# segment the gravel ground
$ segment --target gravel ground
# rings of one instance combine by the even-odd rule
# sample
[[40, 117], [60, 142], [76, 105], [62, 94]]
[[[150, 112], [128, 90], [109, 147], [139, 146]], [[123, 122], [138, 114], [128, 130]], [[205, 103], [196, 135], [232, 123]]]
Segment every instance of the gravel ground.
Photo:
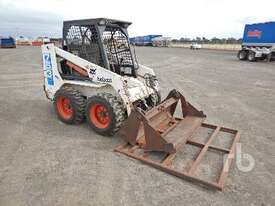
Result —
[[114, 147], [122, 141], [118, 137], [110, 138], [102, 137], [94, 133], [85, 123], [78, 126], [68, 126], [57, 120], [52, 104], [45, 98], [42, 87], [41, 53], [40, 48], [30, 47], [20, 47], [16, 49], [0, 49], [0, 56], [0, 166], [0, 205], [37, 205], [175, 205], [275, 205], [275, 154], [274, 150], [275, 118], [274, 104], [275, 100], [275, 63], [258, 62], [254, 63], [237, 61], [235, 53], [230, 52], [203, 50], [198, 51], [176, 48], [135, 48], [140, 62], [154, 68], [160, 80], [164, 97], [170, 89], [175, 88], [181, 91], [193, 105], [202, 110], [208, 115], [207, 122], [239, 129], [241, 133], [242, 153], [251, 155], [255, 161], [255, 165], [252, 171], [246, 172], [242, 171], [236, 166], [232, 169], [226, 183], [225, 191], [213, 191], [154, 169], [139, 162], [113, 152]]

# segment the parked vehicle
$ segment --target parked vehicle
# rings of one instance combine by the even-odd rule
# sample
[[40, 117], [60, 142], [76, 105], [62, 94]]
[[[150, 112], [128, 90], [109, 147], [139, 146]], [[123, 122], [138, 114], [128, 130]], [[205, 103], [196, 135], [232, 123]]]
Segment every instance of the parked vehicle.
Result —
[[16, 42], [14, 38], [10, 37], [1, 37], [0, 40], [0, 47], [3, 48], [16, 48]]
[[50, 43], [50, 41], [49, 37], [38, 37], [38, 41], [40, 41], [44, 44], [46, 44]]
[[197, 43], [198, 42], [192, 42], [191, 47], [190, 45], [190, 49], [201, 49], [202, 47], [202, 45]]
[[269, 61], [274, 57], [275, 53], [275, 22], [268, 22], [264, 23], [250, 24], [245, 25], [245, 27], [243, 37], [242, 47], [237, 56], [238, 56], [239, 60], [247, 60], [252, 62], [254, 61], [261, 60], [265, 60]]
[[153, 44], [153, 39], [157, 37], [162, 37], [162, 35], [147, 35], [145, 36], [141, 36], [133, 37], [129, 39], [131, 44], [133, 45], [140, 46], [152, 46]]

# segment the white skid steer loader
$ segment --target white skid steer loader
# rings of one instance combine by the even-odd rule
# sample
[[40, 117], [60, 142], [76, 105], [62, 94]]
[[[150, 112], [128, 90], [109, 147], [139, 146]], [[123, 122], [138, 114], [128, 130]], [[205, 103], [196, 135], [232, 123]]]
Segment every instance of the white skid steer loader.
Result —
[[[65, 21], [63, 27], [63, 50], [51, 44], [42, 45], [42, 49], [44, 76], [44, 90], [47, 98], [54, 102], [54, 106], [59, 119], [65, 123], [70, 124], [80, 123], [86, 119], [94, 131], [102, 135], [110, 136], [116, 133], [124, 139], [126, 143], [117, 147], [115, 151], [122, 153], [176, 176], [193, 180], [219, 189], [223, 187], [227, 171], [223, 169], [217, 182], [211, 182], [195, 176], [195, 171], [208, 149], [212, 149], [232, 155], [227, 160], [227, 168], [230, 164], [235, 151], [235, 146], [239, 138], [239, 131], [203, 123], [206, 117], [203, 112], [199, 111], [186, 101], [182, 94], [174, 90], [169, 93], [165, 100], [161, 101], [158, 81], [153, 70], [138, 63], [130, 47], [127, 28], [132, 23], [110, 19], [99, 18], [95, 19]], [[183, 148], [186, 143], [201, 148], [201, 152], [187, 171], [176, 170], [171, 166], [173, 161], [176, 157], [177, 151]], [[233, 142], [230, 148], [223, 148], [211, 144], [217, 133], [231, 133]], [[192, 139], [195, 132], [201, 128], [213, 130], [207, 143], [198, 142]], [[165, 155], [159, 163], [150, 158], [150, 153], [159, 152]], [[179, 100], [181, 103], [182, 117], [173, 117]]]
[[[132, 104], [142, 104], [143, 109], [155, 106], [160, 101], [158, 83], [152, 70], [146, 67], [140, 66], [136, 73], [139, 77], [135, 78], [127, 75], [122, 76], [104, 68], [56, 47], [52, 44], [42, 45], [43, 60], [44, 64], [45, 92], [48, 98], [54, 101], [57, 113], [60, 120], [68, 124], [79, 123], [83, 121], [85, 117], [85, 113], [88, 120], [95, 131], [103, 135], [113, 135], [130, 112]], [[65, 74], [63, 66], [65, 60], [65, 65], [71, 74]]]

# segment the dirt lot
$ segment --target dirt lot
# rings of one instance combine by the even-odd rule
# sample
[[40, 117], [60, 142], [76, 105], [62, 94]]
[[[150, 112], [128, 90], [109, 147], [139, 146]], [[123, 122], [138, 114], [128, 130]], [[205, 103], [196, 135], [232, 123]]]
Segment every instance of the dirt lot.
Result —
[[255, 160], [255, 166], [251, 172], [242, 172], [236, 167], [231, 170], [224, 192], [208, 190], [199, 186], [164, 173], [124, 156], [113, 152], [113, 148], [122, 141], [118, 137], [112, 138], [101, 137], [93, 132], [85, 123], [79, 126], [68, 126], [57, 120], [51, 103], [45, 98], [42, 87], [42, 76], [40, 48], [28, 47], [20, 47], [16, 49], [0, 49], [0, 56], [0, 166], [0, 205], [37, 205], [187, 205], [275, 205], [275, 144], [274, 140], [275, 128], [275, 63], [267, 63], [263, 62], [251, 63], [238, 61], [234, 52], [211, 51], [204, 50], [198, 51], [176, 48], [136, 48], [140, 63], [153, 67], [158, 75], [165, 96], [170, 89], [177, 88], [197, 107], [205, 111], [208, 116], [208, 122], [239, 129], [241, 133], [242, 153], [252, 155]]

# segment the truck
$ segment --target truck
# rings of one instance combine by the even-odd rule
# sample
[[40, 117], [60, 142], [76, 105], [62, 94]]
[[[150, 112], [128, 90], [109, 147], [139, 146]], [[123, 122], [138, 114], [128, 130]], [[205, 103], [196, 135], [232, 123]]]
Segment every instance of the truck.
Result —
[[153, 39], [157, 37], [162, 37], [162, 35], [147, 35], [145, 36], [141, 36], [133, 37], [129, 39], [131, 44], [133, 45], [140, 46], [152, 46], [153, 44]]
[[239, 60], [247, 60], [253, 62], [259, 60], [264, 60], [271, 61], [272, 57], [273, 59], [275, 55], [275, 22], [264, 22], [266, 23], [246, 24], [245, 26], [242, 43], [241, 48], [238, 53], [238, 56], [237, 54]]
[[16, 43], [14, 38], [10, 37], [0, 37], [0, 48], [16, 48]]
[[190, 49], [197, 50], [202, 48], [202, 45], [196, 42], [192, 42], [190, 48]]

